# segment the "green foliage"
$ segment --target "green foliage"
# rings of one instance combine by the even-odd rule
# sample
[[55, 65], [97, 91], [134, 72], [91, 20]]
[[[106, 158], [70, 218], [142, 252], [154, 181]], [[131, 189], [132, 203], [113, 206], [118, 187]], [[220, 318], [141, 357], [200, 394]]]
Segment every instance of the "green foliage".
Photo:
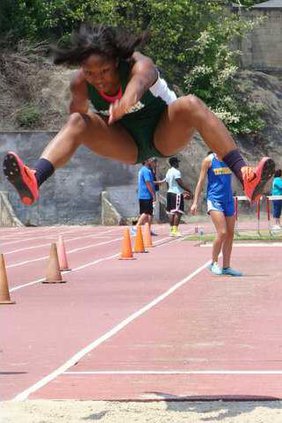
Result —
[[[242, 37], [254, 26], [237, 14], [230, 13], [229, 6], [231, 2], [224, 0], [155, 0], [86, 0], [17, 0], [2, 0], [4, 13], [0, 20], [0, 35], [10, 33], [15, 41], [24, 38], [31, 40], [64, 40], [81, 21], [122, 25], [136, 32], [149, 29], [151, 34], [151, 43], [145, 48], [145, 53], [152, 57], [167, 79], [179, 87], [179, 91], [194, 93], [206, 102], [223, 120], [234, 133], [258, 131], [262, 126], [262, 122], [259, 118], [259, 111], [251, 104], [242, 105], [242, 101], [234, 81], [237, 70], [238, 53], [230, 47], [235, 38]], [[236, 3], [248, 7], [256, 2], [251, 0], [237, 0]]]
[[[257, 231], [253, 230], [244, 230], [234, 234], [234, 243], [236, 246], [236, 242], [247, 241], [260, 241], [281, 242], [282, 237], [282, 233], [274, 233], [270, 231], [266, 230]], [[209, 243], [213, 242], [215, 238], [215, 233], [207, 233], [209, 234], [199, 235], [195, 234], [189, 235], [184, 238], [184, 241], [196, 241], [202, 244]]]
[[27, 104], [17, 112], [16, 119], [20, 127], [24, 128], [25, 129], [31, 129], [36, 127], [40, 121], [41, 115], [40, 111], [39, 110], [36, 105], [32, 104]]
[[193, 45], [199, 34], [207, 25], [209, 21], [214, 19], [217, 14], [222, 10], [217, 1], [199, 0], [196, 2], [193, 0], [178, 0], [174, 2], [170, 0], [138, 0], [134, 2], [130, 0], [116, 1], [118, 0], [104, 0], [103, 5], [108, 10], [110, 5], [112, 5], [111, 11], [107, 16], [107, 21], [113, 24], [122, 25], [128, 28], [128, 22], [130, 22], [130, 28], [135, 31], [149, 29], [151, 34], [151, 43], [145, 51], [150, 55], [165, 74], [168, 79], [178, 84], [183, 84], [183, 73], [189, 65], [190, 60], [189, 48]]
[[0, 16], [0, 35], [10, 33], [16, 41], [22, 38], [27, 38], [32, 40], [53, 39], [57, 39], [72, 31], [80, 22], [99, 13], [98, 0], [86, 0], [82, 2], [79, 0], [1, 0], [2, 13]]
[[236, 82], [236, 77], [238, 69], [237, 65], [240, 52], [230, 48], [231, 43], [235, 37], [242, 37], [244, 33], [252, 29], [255, 24], [251, 22], [243, 21], [236, 15], [231, 14], [221, 18], [220, 24], [214, 20], [209, 23], [206, 30], [202, 31], [194, 46], [189, 50], [192, 64], [192, 67], [185, 78], [186, 89], [199, 97], [210, 106], [210, 107], [216, 114], [229, 128], [234, 134], [256, 132], [262, 129], [264, 125], [260, 116], [261, 108], [251, 102], [243, 102], [243, 94]]
[[58, 39], [71, 33], [74, 28], [78, 27], [79, 23], [86, 20], [90, 17], [94, 16], [99, 13], [98, 0], [85, 1], [75, 0], [41, 0], [42, 14], [42, 24], [37, 34], [42, 37], [43, 36], [53, 39]]
[[37, 31], [37, 26], [40, 22], [40, 18], [39, 13], [41, 4], [41, 0], [31, 0], [27, 1], [23, 0], [1, 0], [2, 4], [1, 3], [0, 27], [0, 36], [9, 35], [13, 41], [16, 41], [24, 38], [33, 39]]
[[[242, 107], [242, 100], [243, 94], [239, 92], [235, 79], [238, 69], [238, 59], [240, 52], [236, 51], [234, 40], [242, 37], [256, 25], [256, 23], [242, 19], [240, 15], [231, 13], [227, 7], [228, 2], [220, 1], [209, 1], [179, 0], [173, 3], [169, 0], [158, 1], [150, 0], [140, 0], [133, 3], [129, 0], [124, 0], [119, 8], [113, 7], [109, 17], [110, 21], [126, 26], [129, 21], [138, 29], [150, 28], [152, 41], [146, 51], [151, 56], [170, 82], [179, 86], [181, 92], [192, 93], [200, 97], [224, 122], [233, 133], [250, 133], [259, 131], [264, 125], [260, 115], [260, 108], [248, 101]], [[104, 0], [104, 4], [116, 4], [110, 0]]]

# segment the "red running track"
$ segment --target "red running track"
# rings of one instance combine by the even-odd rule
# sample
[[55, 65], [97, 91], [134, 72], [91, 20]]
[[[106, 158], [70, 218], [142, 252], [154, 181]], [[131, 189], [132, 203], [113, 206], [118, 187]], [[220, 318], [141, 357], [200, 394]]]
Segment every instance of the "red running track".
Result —
[[[166, 225], [160, 225], [157, 229], [159, 236], [153, 238], [154, 246], [147, 254], [138, 254], [136, 260], [128, 261], [118, 260], [123, 232], [122, 227], [65, 227], [0, 229], [2, 250], [5, 257], [11, 296], [16, 305], [0, 306], [1, 359], [0, 378], [0, 400], [48, 399], [115, 400], [186, 399], [282, 399], [282, 333], [281, 284], [282, 269], [280, 264], [282, 249], [281, 244], [234, 246], [233, 265], [243, 271], [245, 276], [241, 278], [214, 277], [206, 268], [210, 258], [211, 246], [201, 247], [194, 242], [168, 238]], [[67, 284], [42, 285], [51, 242], [55, 242], [62, 233], [64, 239], [71, 272], [64, 273]], [[184, 225], [186, 233], [194, 232], [194, 225]]]

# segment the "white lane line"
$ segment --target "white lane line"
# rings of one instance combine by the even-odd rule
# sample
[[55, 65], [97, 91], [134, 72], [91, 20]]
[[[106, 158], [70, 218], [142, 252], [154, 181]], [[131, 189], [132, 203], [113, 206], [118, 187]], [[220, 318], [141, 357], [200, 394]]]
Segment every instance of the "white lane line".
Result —
[[[53, 227], [48, 231], [40, 231], [40, 234], [32, 237], [26, 238], [23, 236], [26, 235], [30, 236], [30, 234], [24, 233], [19, 234], [19, 237], [22, 239], [17, 239], [12, 241], [6, 242], [1, 243], [1, 245], [5, 246], [7, 245], [19, 243], [23, 243], [27, 241], [30, 241], [38, 239], [47, 238], [47, 239], [56, 236], [57, 232], [53, 233], [52, 232]], [[70, 230], [61, 232], [59, 233], [63, 234], [67, 234], [72, 231]], [[48, 232], [48, 235], [42, 235], [42, 232]]]
[[[90, 266], [98, 264], [104, 261], [106, 261], [117, 257], [121, 254], [117, 254], [113, 255], [101, 258], [96, 260], [72, 269], [72, 273], [76, 271], [81, 270]], [[13, 292], [25, 287], [34, 285], [35, 284], [39, 283], [45, 280], [45, 278], [42, 278], [35, 280], [22, 285], [19, 285], [8, 290], [11, 292]], [[66, 272], [62, 271], [61, 273], [63, 274], [68, 272]]]
[[103, 335], [95, 340], [91, 343], [71, 357], [68, 361], [51, 373], [33, 385], [16, 396], [12, 401], [23, 401], [27, 399], [31, 393], [35, 392], [52, 381], [73, 366], [87, 354], [94, 349], [115, 335], [131, 323], [168, 297], [197, 275], [209, 265], [210, 260], [189, 275], [175, 284], [162, 294], [129, 316]]
[[[93, 265], [98, 264], [104, 261], [118, 257], [119, 257], [120, 253], [119, 253], [109, 256], [103, 257], [92, 262], [90, 262], [72, 269], [72, 272], [78, 271]], [[46, 278], [42, 278], [20, 285], [19, 285], [9, 289], [10, 292], [16, 291], [23, 288], [31, 286], [44, 281], [45, 279]], [[179, 242], [180, 240], [179, 238], [175, 239], [172, 239], [168, 237], [157, 241], [161, 245], [156, 245], [156, 247], [161, 247], [170, 243], [171, 242]], [[167, 243], [163, 243], [164, 239], [165, 241], [167, 238], [168, 242]], [[61, 273], [63, 274], [68, 272], [62, 271]], [[96, 245], [98, 244], [94, 244], [94, 246]]]
[[[89, 238], [97, 239], [104, 238], [106, 237], [101, 234], [102, 235], [93, 234], [89, 234], [91, 235], [83, 235], [72, 238], [63, 239], [65, 244], [69, 242], [71, 242], [77, 240], [81, 240]], [[25, 247], [24, 247], [14, 250], [3, 253], [6, 255], [4, 256], [11, 254], [28, 250], [42, 248], [40, 247], [50, 246], [50, 241], [49, 243], [39, 244], [33, 246]], [[54, 234], [54, 236], [50, 236], [49, 238], [54, 240], [55, 236]], [[109, 232], [105, 232], [106, 235]], [[58, 238], [58, 234], [57, 237], [55, 238]]]
[[[234, 242], [232, 248], [235, 247], [274, 247], [280, 247], [282, 246], [282, 242], [272, 242], [274, 243], [267, 242], [249, 243], [240, 243]], [[200, 244], [200, 247], [212, 247], [212, 243]]]
[[[26, 243], [27, 241], [31, 241], [44, 238], [53, 240], [52, 239], [56, 238], [60, 235], [70, 234], [72, 231], [71, 230], [67, 231], [58, 231], [52, 234], [52, 233], [47, 235], [49, 236], [43, 235], [34, 236], [29, 238], [23, 238], [12, 241], [6, 242], [2, 242], [0, 246], [4, 246], [17, 243]], [[106, 234], [110, 233], [116, 230], [116, 228], [112, 229], [110, 229], [102, 232], [96, 233], [95, 232], [91, 234], [85, 235], [76, 236], [76, 237], [70, 239], [66, 239], [65, 242], [76, 240], [78, 239], [91, 238], [91, 237], [98, 238]], [[24, 250], [25, 248], [21, 249], [19, 250]], [[27, 247], [30, 248], [32, 247]]]
[[[111, 239], [111, 240], [98, 243], [92, 244], [82, 247], [78, 247], [74, 249], [70, 250], [67, 251], [67, 255], [75, 252], [82, 251], [88, 249], [113, 243], [114, 242], [119, 241], [123, 238], [122, 237], [118, 237], [118, 238]], [[6, 266], [6, 270], [7, 269], [13, 268], [32, 263], [37, 262], [42, 260], [46, 260], [49, 256], [42, 256], [35, 259], [26, 260], [21, 262], [19, 262], [9, 265]], [[160, 243], [166, 240], [177, 242], [175, 241], [181, 241], [181, 239], [180, 238], [176, 238], [172, 239], [167, 237], [156, 242]], [[50, 244], [45, 244], [45, 246], [48, 245], [50, 246]], [[82, 238], [77, 238], [80, 239]]]
[[[80, 240], [88, 238], [92, 238], [96, 240], [96, 239], [103, 238], [109, 234], [114, 231], [116, 231], [116, 227], [115, 229], [111, 229], [106, 231], [104, 231], [99, 234], [95, 234], [95, 233], [88, 235], [83, 235], [72, 238], [63, 239], [65, 244], [76, 240]], [[16, 253], [29, 250], [36, 249], [43, 247], [50, 246], [50, 241], [49, 243], [39, 244], [33, 246], [25, 247], [10, 251], [4, 253], [5, 256]], [[54, 234], [54, 236], [50, 235], [49, 237], [45, 237], [43, 238], [48, 238], [54, 241], [54, 238], [61, 234]], [[34, 238], [30, 238], [26, 240], [29, 240], [38, 239], [36, 238], [38, 237]], [[72, 250], [68, 252], [76, 251], [78, 250]], [[88, 249], [88, 246], [84, 247]], [[185, 232], [183, 235], [186, 236]], [[4, 246], [3, 242], [1, 245]], [[97, 244], [100, 245], [102, 244]]]
[[282, 375], [282, 370], [193, 370], [189, 371], [181, 370], [133, 370], [123, 371], [115, 370], [113, 371], [67, 371], [61, 374], [64, 375], [101, 375]]
[[234, 245], [232, 246], [237, 247], [271, 247], [281, 247], [282, 245], [282, 243], [280, 242], [273, 243], [265, 242], [261, 242], [253, 244], [254, 243], [246, 243], [248, 244], [242, 243], [236, 243], [236, 242], [232, 244]]
[[[119, 238], [111, 239], [113, 240], [103, 242], [101, 243], [91, 244], [87, 246], [81, 247], [75, 248], [77, 249], [70, 250], [66, 253], [70, 254], [74, 252], [80, 251], [94, 247], [100, 246], [112, 243], [118, 241], [122, 239], [120, 236]], [[6, 266], [6, 268], [12, 268], [17, 267], [28, 264], [43, 260], [44, 259], [46, 259], [50, 256], [41, 256], [41, 257], [34, 259], [28, 260], [21, 262], [16, 263], [11, 265]]]

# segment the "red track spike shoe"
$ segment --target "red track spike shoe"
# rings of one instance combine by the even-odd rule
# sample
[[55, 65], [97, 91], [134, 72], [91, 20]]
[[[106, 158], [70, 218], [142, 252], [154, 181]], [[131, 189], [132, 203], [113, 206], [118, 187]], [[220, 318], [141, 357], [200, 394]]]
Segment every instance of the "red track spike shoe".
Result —
[[241, 169], [242, 174], [243, 178], [244, 190], [245, 194], [251, 202], [258, 201], [262, 194], [263, 194], [263, 190], [266, 184], [269, 180], [274, 174], [275, 170], [275, 164], [273, 160], [268, 157], [263, 157], [256, 168], [246, 166]]
[[11, 184], [15, 187], [19, 194], [21, 199], [22, 203], [26, 205], [32, 205], [39, 198], [38, 185], [35, 175], [35, 171], [24, 165], [21, 159], [13, 152], [8, 152], [4, 159], [3, 166], [3, 170], [6, 177]]

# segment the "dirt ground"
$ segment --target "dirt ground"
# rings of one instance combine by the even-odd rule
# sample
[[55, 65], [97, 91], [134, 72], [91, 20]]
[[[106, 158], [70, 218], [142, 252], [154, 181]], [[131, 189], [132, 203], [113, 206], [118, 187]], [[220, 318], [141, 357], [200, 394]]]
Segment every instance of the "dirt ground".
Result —
[[21, 402], [2, 402], [0, 406], [0, 423], [77, 423], [89, 421], [98, 421], [102, 423], [171, 423], [199, 423], [203, 422], [238, 423], [282, 423], [282, 401], [271, 401], [263, 402], [247, 401], [241, 402], [237, 401], [231, 402], [222, 401], [202, 402], [171, 401], [151, 402], [118, 402], [86, 401], [49, 401], [36, 400]]

